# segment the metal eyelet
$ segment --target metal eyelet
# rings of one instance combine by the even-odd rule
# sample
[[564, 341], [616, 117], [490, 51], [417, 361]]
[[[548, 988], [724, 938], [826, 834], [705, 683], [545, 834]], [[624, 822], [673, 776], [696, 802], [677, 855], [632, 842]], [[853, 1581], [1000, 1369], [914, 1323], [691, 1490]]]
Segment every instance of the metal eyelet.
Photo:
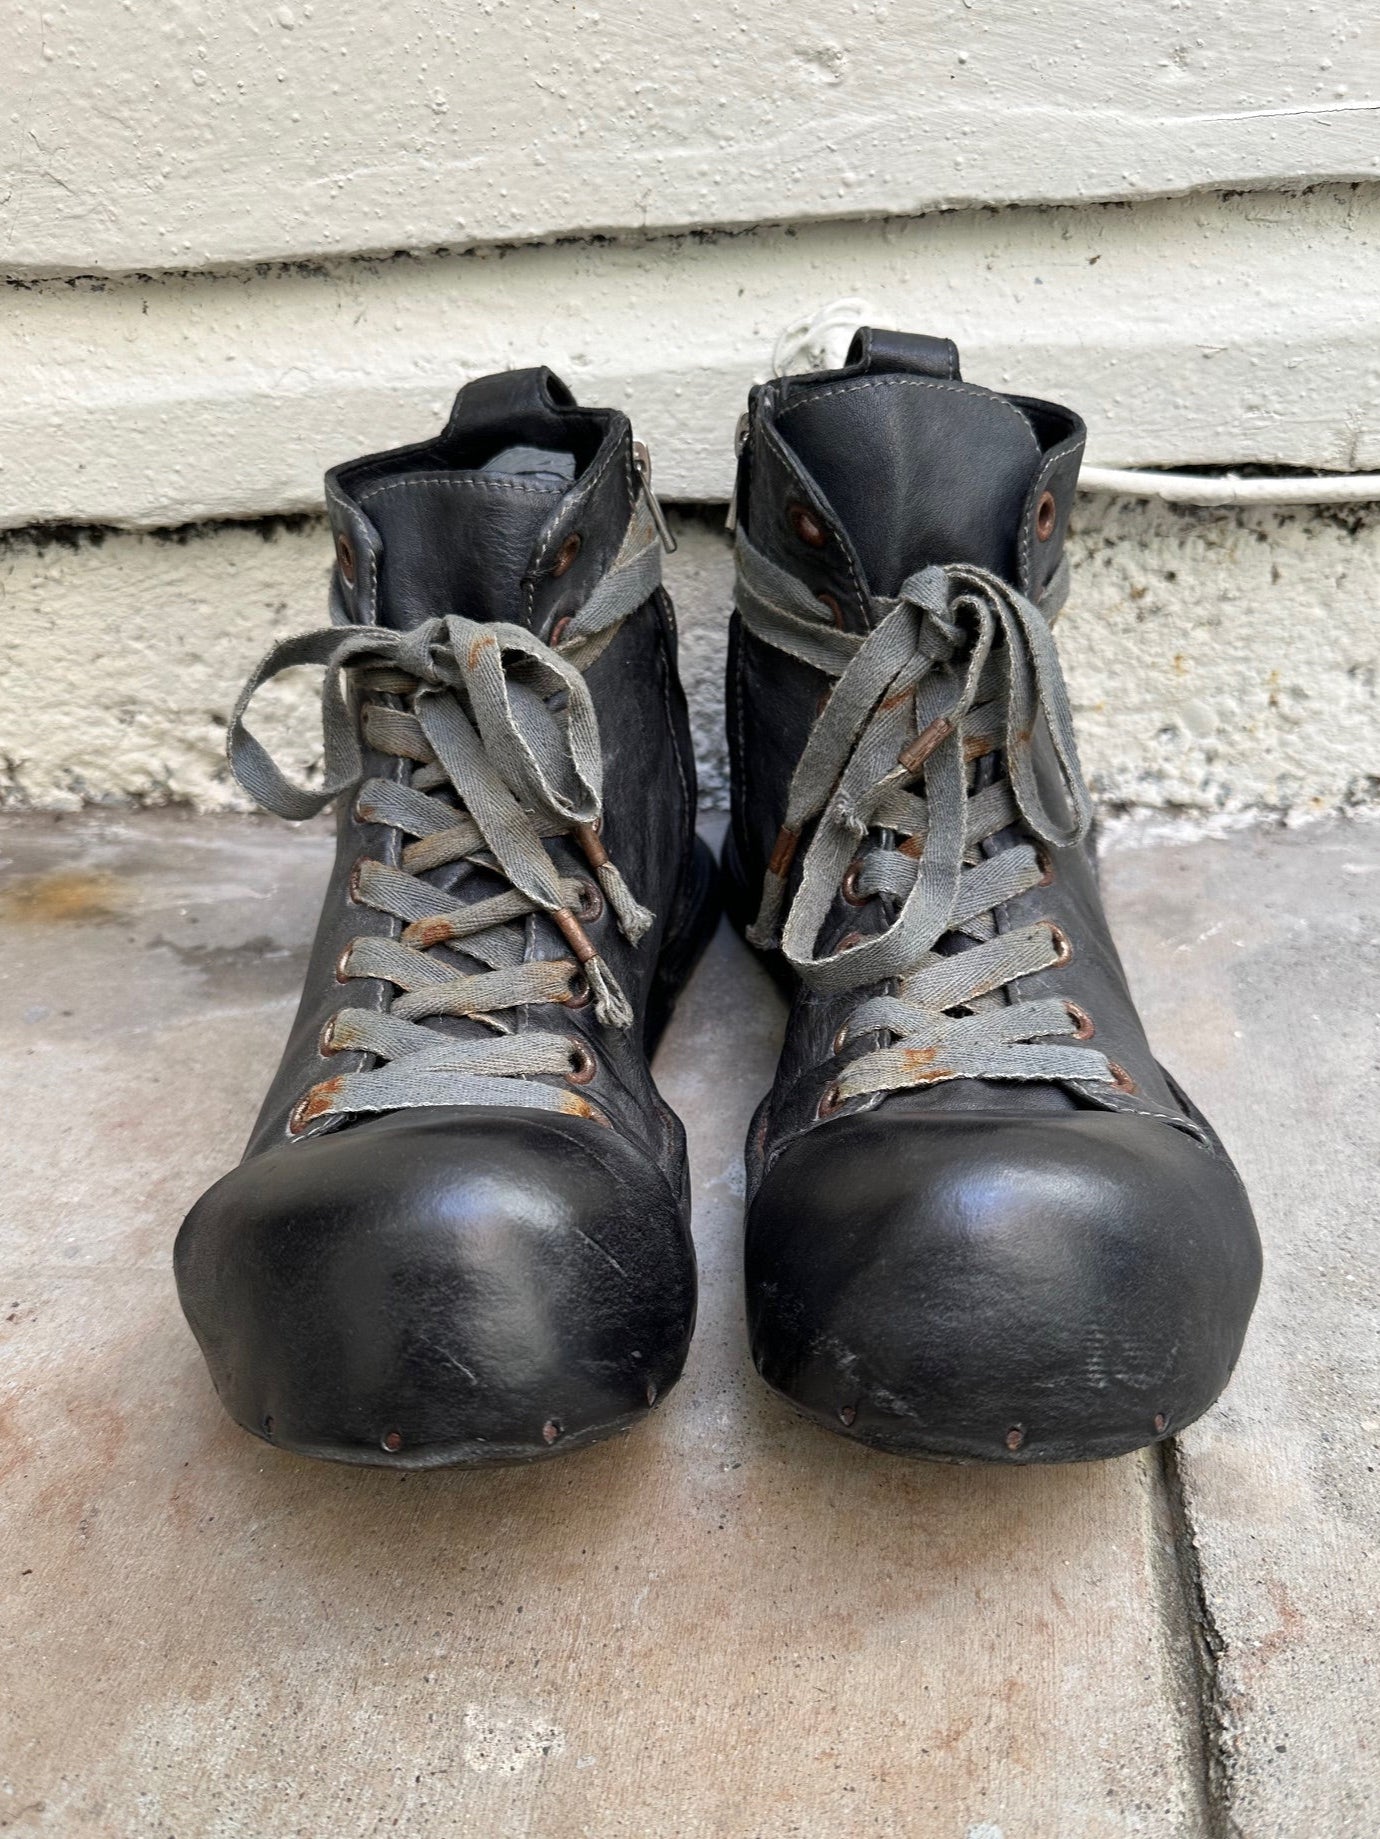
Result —
[[1057, 520], [1057, 505], [1053, 493], [1047, 490], [1041, 494], [1037, 504], [1035, 518], [1035, 529], [1038, 540], [1042, 542], [1048, 541], [1054, 532]]
[[801, 503], [792, 503], [787, 508], [787, 517], [797, 538], [809, 547], [818, 549], [824, 547], [827, 541], [826, 532], [814, 513]]
[[333, 1093], [340, 1088], [342, 1081], [338, 1076], [333, 1079], [319, 1082], [308, 1089], [292, 1108], [288, 1118], [288, 1132], [293, 1136], [298, 1136], [317, 1118], [327, 1114], [324, 1108], [311, 1109], [322, 1093]]
[[565, 1076], [572, 1084], [583, 1085], [590, 1083], [594, 1078], [598, 1070], [596, 1058], [583, 1042], [571, 1036], [569, 1043], [570, 1049], [570, 1063]]
[[1138, 1093], [1138, 1087], [1125, 1070], [1119, 1064], [1108, 1060], [1108, 1066], [1113, 1076], [1113, 1083], [1116, 1090], [1129, 1095], [1134, 1095]]
[[602, 893], [596, 884], [587, 880], [583, 880], [579, 883], [580, 889], [579, 903], [574, 910], [577, 918], [585, 923], [593, 923], [603, 916], [605, 905]]
[[1042, 870], [1041, 879], [1035, 885], [1042, 888], [1050, 886], [1053, 882], [1055, 877], [1054, 863], [1049, 850], [1041, 846], [1036, 849], [1036, 856], [1037, 864]]
[[347, 587], [353, 588], [356, 584], [357, 574], [356, 560], [353, 545], [348, 535], [342, 532], [336, 536], [335, 547], [337, 561], [342, 579]]
[[822, 1094], [818, 1102], [816, 1115], [821, 1120], [835, 1115], [845, 1103], [837, 1083], [831, 1083]]
[[857, 885], [862, 866], [861, 862], [853, 861], [845, 872], [841, 884], [841, 892], [845, 901], [854, 906], [865, 905], [871, 896], [859, 893]]
[[569, 1010], [578, 1010], [588, 1007], [591, 1000], [591, 991], [587, 980], [583, 974], [578, 974], [571, 979], [569, 994], [561, 1000]]
[[1063, 966], [1072, 960], [1074, 953], [1073, 945], [1063, 927], [1050, 920], [1040, 920], [1035, 923], [1049, 929], [1055, 954], [1054, 966]]
[[318, 1056], [323, 1057], [329, 1057], [343, 1050], [334, 1038], [334, 1029], [338, 1016], [331, 1016], [324, 1024], [320, 1032], [318, 1043]]
[[836, 1032], [833, 1038], [831, 1051], [834, 1056], [840, 1055], [844, 1050], [848, 1041], [848, 1024], [844, 1023]]
[[843, 611], [840, 603], [836, 596], [829, 592], [819, 591], [816, 598], [827, 607], [830, 612], [835, 628], [842, 631], [845, 625]]
[[1092, 1019], [1080, 1005], [1066, 999], [1064, 1006], [1070, 1018], [1075, 1024], [1074, 1035], [1077, 1040], [1087, 1040], [1092, 1038], [1096, 1031]]
[[582, 545], [582, 537], [577, 533], [572, 533], [562, 543], [557, 553], [556, 559], [550, 571], [552, 578], [559, 578], [567, 573], [576, 560]]
[[846, 933], [838, 942], [834, 948], [836, 953], [849, 951], [864, 943], [867, 935], [857, 930]]
[[553, 625], [547, 642], [553, 648], [557, 647], [560, 643], [571, 623], [573, 616], [569, 615], [562, 615]]
[[347, 884], [347, 895], [352, 904], [361, 904], [360, 885], [363, 870], [369, 861], [368, 857], [362, 856], [355, 861], [352, 867]]
[[341, 952], [336, 962], [334, 976], [336, 982], [342, 984], [351, 981], [353, 974], [348, 967], [348, 962], [357, 940], [352, 940]]

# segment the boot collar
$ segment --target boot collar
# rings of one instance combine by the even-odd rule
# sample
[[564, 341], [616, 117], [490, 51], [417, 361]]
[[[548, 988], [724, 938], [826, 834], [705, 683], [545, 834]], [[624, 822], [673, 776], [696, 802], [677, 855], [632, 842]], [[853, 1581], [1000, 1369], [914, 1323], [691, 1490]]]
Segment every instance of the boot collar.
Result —
[[344, 622], [410, 628], [432, 617], [458, 612], [474, 619], [512, 621], [546, 637], [562, 617], [577, 610], [617, 554], [637, 492], [629, 425], [619, 411], [578, 408], [568, 388], [548, 369], [529, 369], [480, 378], [460, 391], [445, 431], [433, 440], [364, 457], [332, 470], [326, 476], [326, 501], [336, 547], [334, 604]]

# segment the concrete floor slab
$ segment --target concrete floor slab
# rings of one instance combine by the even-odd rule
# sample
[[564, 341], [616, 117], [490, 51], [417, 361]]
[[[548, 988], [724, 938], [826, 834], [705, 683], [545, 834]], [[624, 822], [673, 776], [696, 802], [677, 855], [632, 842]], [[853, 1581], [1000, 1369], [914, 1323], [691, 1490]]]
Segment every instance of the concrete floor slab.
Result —
[[1181, 1487], [1202, 1586], [1203, 1632], [1209, 1658], [1209, 1757], [1222, 1801], [1247, 1839], [1372, 1839], [1380, 1829], [1380, 1690], [1375, 1679], [1380, 1640], [1380, 1243], [1376, 1180], [1380, 1167], [1380, 826], [1359, 824], [1109, 852], [1103, 874], [1152, 1039], [1227, 1139], [1255, 1203], [1268, 1263], [1257, 1315], [1237, 1376], [1222, 1405], [1184, 1436]]
[[[1339, 1401], [1374, 1396], [1374, 1338], [1365, 1350], [1364, 1178], [1342, 1156], [1360, 1126], [1330, 1094], [1334, 1054], [1365, 1057], [1364, 1007], [1342, 1028], [1376, 881], [1380, 828], [1111, 852], [1107, 884], [1157, 1041], [1239, 1151], [1269, 1238], [1269, 1285], [1243, 1379], [1168, 1469], [1152, 1456], [1084, 1468], [992, 1472], [905, 1464], [832, 1439], [788, 1414], [754, 1379], [743, 1338], [739, 1273], [743, 1133], [773, 1065], [781, 1010], [750, 954], [724, 933], [694, 980], [658, 1061], [658, 1078], [690, 1130], [704, 1303], [687, 1377], [639, 1433], [533, 1470], [399, 1475], [311, 1464], [252, 1442], [223, 1418], [175, 1302], [167, 1254], [182, 1210], [239, 1151], [290, 1018], [329, 847], [321, 831], [158, 813], [0, 822], [0, 1017], [9, 1128], [0, 1147], [0, 1830], [89, 1836], [406, 1834], [545, 1839], [784, 1839], [901, 1833], [936, 1839], [1078, 1839], [1120, 1835], [1372, 1834], [1362, 1736], [1377, 1697], [1356, 1669], [1374, 1591], [1375, 1501], [1360, 1480], [1368, 1419], [1338, 1424]], [[1284, 1056], [1311, 1056], [1298, 1111]]]

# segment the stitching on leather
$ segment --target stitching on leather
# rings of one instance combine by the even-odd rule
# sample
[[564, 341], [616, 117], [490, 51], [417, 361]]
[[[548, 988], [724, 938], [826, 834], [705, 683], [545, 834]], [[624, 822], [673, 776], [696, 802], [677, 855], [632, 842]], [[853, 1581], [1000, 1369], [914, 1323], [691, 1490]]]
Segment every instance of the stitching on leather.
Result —
[[452, 474], [412, 474], [403, 478], [375, 486], [359, 494], [356, 500], [357, 505], [362, 506], [389, 492], [410, 489], [419, 486], [438, 486], [459, 490], [467, 489], [502, 490], [521, 493], [550, 495], [550, 488], [529, 484], [522, 481], [498, 475], [479, 477], [463, 477]]
[[858, 379], [810, 394], [778, 410], [776, 417], [777, 422], [800, 409], [829, 398], [870, 389], [902, 387], [925, 388], [964, 393], [998, 405], [1016, 419], [1030, 441], [1038, 458], [1042, 450], [1027, 416], [998, 392], [983, 392], [981, 387], [958, 380], [934, 379], [892, 373], [881, 377]]
[[[827, 503], [808, 480], [802, 477], [790, 453], [772, 425], [764, 420], [759, 425], [759, 437], [777, 457], [789, 478], [793, 478], [827, 523], [835, 526], [837, 521]], [[860, 611], [865, 621], [871, 600], [870, 593], [854, 564], [850, 542], [841, 540], [839, 545]]]
[[1029, 586], [1034, 586], [1031, 571], [1031, 542], [1033, 519], [1030, 509], [1032, 504], [1037, 506], [1040, 493], [1056, 469], [1068, 458], [1077, 459], [1081, 454], [1083, 442], [1075, 448], [1057, 448], [1051, 452], [1036, 479], [1027, 498], [1027, 509], [1022, 520], [1020, 566], [1022, 580]]
[[[578, 509], [588, 505], [600, 481], [618, 456], [620, 448], [629, 444], [618, 440], [590, 474], [576, 482], [553, 513], [547, 529], [541, 539], [524, 591], [524, 607], [529, 622], [534, 617], [536, 585], [542, 573], [564, 511], [574, 504]], [[630, 496], [629, 515], [633, 501]]]

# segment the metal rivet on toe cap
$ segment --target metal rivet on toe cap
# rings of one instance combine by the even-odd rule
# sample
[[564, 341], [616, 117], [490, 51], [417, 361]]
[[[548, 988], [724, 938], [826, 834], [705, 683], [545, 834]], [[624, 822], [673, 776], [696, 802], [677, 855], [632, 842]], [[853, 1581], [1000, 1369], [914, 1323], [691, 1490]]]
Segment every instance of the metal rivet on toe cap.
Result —
[[381, 1447], [391, 1453], [396, 1453], [402, 1446], [403, 1440], [401, 1432], [396, 1429], [390, 1429], [381, 1439]]
[[846, 1405], [839, 1408], [838, 1415], [840, 1420], [846, 1427], [851, 1427], [857, 1418], [857, 1410], [855, 1406]]
[[1156, 1433], [1161, 1434], [1167, 1429], [1167, 1416], [1162, 1412], [1155, 1414], [1153, 1421], [1153, 1426]]
[[658, 1388], [656, 1382], [648, 1379], [645, 1390], [646, 1401], [649, 1408], [655, 1405], [658, 1395]]
[[1026, 1433], [1022, 1426], [1012, 1426], [1006, 1433], [1004, 1440], [1006, 1448], [1013, 1452], [1018, 1451], [1024, 1443]]
[[542, 1438], [549, 1445], [553, 1444], [558, 1439], [562, 1432], [562, 1425], [556, 1419], [548, 1419], [542, 1428]]

